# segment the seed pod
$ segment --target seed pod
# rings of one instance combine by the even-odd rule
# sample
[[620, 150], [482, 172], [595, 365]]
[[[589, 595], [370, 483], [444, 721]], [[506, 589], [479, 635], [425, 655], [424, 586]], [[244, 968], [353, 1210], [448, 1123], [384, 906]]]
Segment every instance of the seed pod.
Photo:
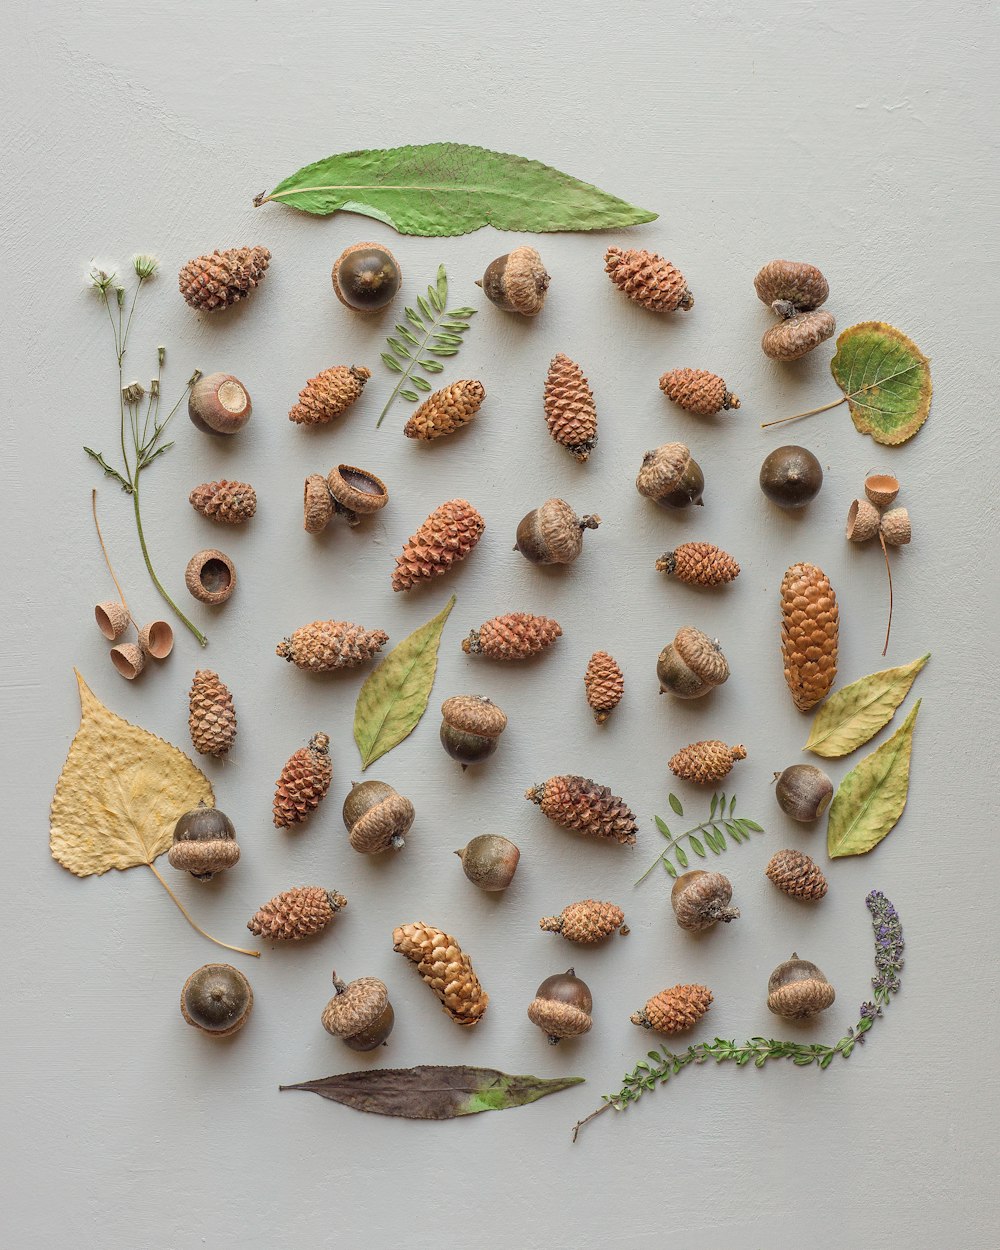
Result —
[[879, 473], [870, 475], [866, 478], [864, 488], [867, 498], [875, 507], [882, 509], [890, 507], [897, 497], [900, 488], [900, 484], [897, 478], [890, 474]]
[[732, 556], [713, 544], [704, 542], [692, 542], [681, 545], [672, 551], [664, 553], [655, 563], [656, 569], [686, 584], [710, 587], [729, 583], [739, 576], [740, 566]]
[[204, 516], [215, 521], [232, 525], [239, 525], [254, 517], [257, 505], [257, 497], [254, 488], [245, 482], [222, 480], [201, 484], [190, 492], [189, 501], [196, 510]]
[[334, 292], [342, 304], [353, 311], [372, 312], [384, 309], [393, 299], [401, 286], [401, 270], [393, 254], [386, 248], [376, 243], [362, 242], [349, 246], [335, 261], [331, 274]]
[[908, 544], [911, 540], [911, 526], [907, 508], [897, 507], [883, 514], [880, 524], [882, 535], [886, 543], [891, 546], [899, 546]]
[[485, 399], [486, 393], [482, 383], [476, 380], [459, 380], [431, 394], [414, 412], [403, 427], [403, 432], [406, 437], [423, 441], [431, 441], [453, 433], [473, 420]]
[[685, 508], [692, 504], [703, 505], [704, 476], [700, 467], [684, 444], [672, 443], [646, 452], [636, 480], [636, 487], [639, 493], [664, 507], [675, 509]]
[[666, 372], [659, 378], [659, 386], [668, 399], [687, 411], [703, 416], [710, 416], [724, 410], [734, 410], [740, 408], [740, 399], [729, 391], [721, 377], [704, 370], [681, 368]]
[[329, 471], [326, 481], [336, 511], [353, 527], [359, 524], [360, 517], [374, 514], [387, 504], [389, 497], [388, 491], [383, 481], [368, 470], [345, 464], [340, 464]]
[[861, 543], [866, 542], [878, 533], [880, 521], [880, 516], [877, 508], [867, 499], [855, 499], [850, 506], [845, 531], [845, 535], [850, 542]]
[[569, 504], [559, 498], [552, 498], [524, 516], [517, 527], [515, 549], [531, 562], [537, 564], [569, 564], [576, 560], [582, 551], [584, 530], [595, 529], [600, 525], [600, 517], [596, 515], [578, 516]]
[[595, 944], [605, 940], [619, 930], [624, 936], [629, 931], [624, 922], [625, 918], [622, 909], [613, 903], [589, 899], [567, 905], [559, 915], [541, 918], [538, 925], [543, 931], [557, 933], [569, 941], [582, 944]]
[[169, 656], [172, 651], [174, 643], [174, 632], [168, 621], [153, 621], [144, 624], [138, 632], [139, 645], [144, 654], [160, 662]]
[[782, 811], [796, 821], [803, 823], [811, 823], [818, 819], [828, 807], [833, 797], [833, 784], [829, 777], [816, 766], [805, 764], [796, 764], [774, 775], [776, 784], [775, 797]]
[[196, 670], [189, 694], [189, 729], [195, 750], [201, 754], [222, 758], [232, 749], [237, 733], [237, 722], [232, 694], [213, 670]]
[[515, 312], [528, 317], [535, 316], [541, 311], [550, 282], [550, 276], [546, 271], [539, 254], [534, 247], [523, 245], [492, 261], [486, 269], [483, 279], [477, 282], [491, 302], [504, 311]]
[[309, 380], [299, 394], [298, 401], [289, 412], [289, 420], [300, 425], [326, 424], [345, 411], [358, 400], [371, 373], [366, 367], [354, 365], [328, 368]]
[[145, 655], [141, 648], [135, 644], [129, 643], [115, 645], [109, 652], [111, 660], [117, 672], [127, 680], [133, 680], [142, 673], [145, 663]]
[[769, 861], [765, 871], [768, 878], [782, 891], [792, 897], [802, 901], [817, 901], [827, 894], [828, 884], [822, 872], [809, 856], [797, 850], [787, 849], [775, 853]]
[[271, 258], [271, 252], [264, 246], [234, 248], [203, 255], [188, 261], [179, 271], [179, 286], [181, 294], [189, 306], [199, 311], [213, 311], [227, 308], [249, 297], [264, 278]]
[[604, 786], [582, 776], [574, 775], [553, 776], [543, 783], [530, 787], [525, 793], [525, 798], [538, 804], [545, 815], [556, 824], [588, 835], [613, 841], [623, 845], [635, 845], [638, 826], [633, 813], [624, 801]]
[[668, 1035], [676, 1034], [692, 1027], [708, 1010], [713, 1000], [712, 992], [706, 987], [698, 984], [683, 984], [663, 991], [647, 1001], [643, 1009], [630, 1017], [633, 1024]]
[[236, 435], [246, 424], [252, 415], [252, 403], [245, 386], [235, 376], [222, 373], [215, 373], [205, 376], [200, 376], [191, 389], [188, 399], [188, 410], [191, 421], [202, 432], [225, 436]]
[[348, 832], [351, 845], [358, 853], [371, 854], [402, 849], [415, 817], [415, 810], [412, 802], [386, 783], [376, 780], [354, 782], [343, 806], [343, 820]]
[[447, 753], [461, 764], [463, 771], [471, 764], [482, 762], [496, 751], [499, 739], [508, 722], [504, 711], [487, 698], [475, 694], [449, 697], [441, 706], [442, 722], [439, 739]]
[[739, 909], [730, 906], [733, 891], [731, 882], [722, 873], [700, 870], [692, 870], [681, 875], [674, 881], [671, 892], [671, 902], [677, 923], [681, 928], [691, 932], [698, 932], [706, 930], [719, 922], [728, 923], [741, 916]]
[[558, 443], [565, 446], [579, 462], [586, 462], [597, 441], [597, 413], [593, 393], [579, 365], [564, 354], [560, 353], [551, 360], [544, 387], [544, 412], [550, 435]]
[[764, 460], [760, 469], [759, 482], [761, 490], [770, 501], [785, 509], [797, 509], [805, 506], [814, 499], [821, 489], [823, 481], [823, 470], [817, 457], [807, 449], [794, 445], [786, 445], [773, 450]]
[[418, 529], [405, 543], [401, 554], [396, 557], [396, 565], [391, 578], [393, 592], [405, 591], [420, 583], [448, 572], [452, 566], [466, 557], [477, 545], [485, 529], [484, 517], [465, 499], [454, 499], [444, 503], [432, 512]]
[[441, 1001], [443, 1009], [459, 1026], [474, 1027], [485, 1013], [489, 1000], [473, 969], [471, 961], [453, 936], [420, 922], [397, 927], [393, 933], [393, 949], [415, 963], [422, 977]]
[[548, 977], [539, 985], [534, 999], [527, 1009], [529, 1020], [547, 1034], [550, 1044], [555, 1045], [565, 1038], [573, 1038], [589, 1032], [592, 1026], [593, 1001], [591, 991], [584, 981], [576, 976], [574, 968], [570, 968], [566, 972]]
[[678, 630], [673, 642], [663, 649], [658, 658], [656, 671], [660, 686], [660, 693], [669, 692], [681, 699], [700, 698], [729, 679], [730, 671], [718, 640], [713, 640], [696, 628], [688, 626]]
[[594, 713], [597, 724], [603, 724], [620, 702], [624, 691], [624, 682], [622, 670], [612, 656], [603, 651], [596, 651], [592, 655], [587, 667], [584, 678], [587, 701]]
[[115, 641], [126, 632], [131, 622], [131, 617], [124, 603], [117, 601], [106, 601], [95, 606], [95, 620], [102, 634], [110, 641]]
[[168, 853], [168, 860], [174, 869], [188, 872], [196, 879], [206, 881], [236, 864], [241, 856], [233, 824], [227, 816], [217, 809], [200, 802], [197, 807], [181, 816], [174, 828], [172, 844]]
[[274, 897], [260, 907], [247, 924], [247, 928], [254, 934], [267, 940], [286, 941], [299, 941], [322, 932], [331, 924], [340, 911], [347, 906], [347, 899], [337, 891], [314, 886], [289, 889]]
[[801, 358], [832, 336], [837, 328], [834, 317], [824, 309], [794, 315], [767, 330], [762, 338], [761, 345], [765, 354], [773, 359], [788, 361]]
[[654, 312], [687, 311], [694, 306], [694, 298], [681, 272], [662, 256], [645, 250], [610, 247], [605, 254], [605, 269], [614, 284], [633, 301]]
[[720, 740], [705, 740], [687, 745], [670, 758], [668, 766], [678, 778], [700, 784], [710, 784], [722, 780], [731, 770], [735, 762], [746, 758], [747, 752], [742, 743], [731, 747]]
[[371, 977], [360, 978], [348, 983], [341, 980], [334, 970], [332, 977], [335, 992], [322, 1013], [322, 1024], [328, 1033], [343, 1040], [347, 1046], [356, 1051], [367, 1052], [385, 1043], [393, 1028], [394, 1016], [386, 985], [381, 980]]
[[802, 960], [794, 952], [790, 959], [777, 966], [769, 977], [767, 1005], [770, 1011], [786, 1019], [799, 1020], [811, 1018], [827, 1008], [835, 1001], [835, 990], [820, 969], [810, 961]]
[[342, 621], [316, 621], [297, 629], [277, 645], [275, 654], [305, 671], [325, 672], [362, 665], [376, 656], [389, 637], [384, 630], [367, 630], [358, 625]]
[[308, 746], [298, 749], [286, 762], [277, 781], [273, 807], [273, 822], [276, 828], [288, 828], [304, 822], [326, 796], [332, 780], [332, 765], [329, 753], [329, 737], [323, 733], [316, 733], [310, 740]]
[[229, 556], [216, 549], [206, 549], [195, 554], [189, 561], [185, 571], [185, 585], [194, 598], [211, 605], [218, 605], [227, 601], [236, 588], [237, 580], [235, 567]]
[[205, 1033], [217, 1037], [231, 1037], [244, 1026], [250, 1016], [253, 1004], [253, 993], [249, 982], [243, 973], [231, 965], [215, 963], [202, 966], [189, 976], [182, 989], [180, 1001], [181, 1012], [187, 1023]]
[[839, 612], [834, 591], [822, 570], [812, 564], [800, 563], [789, 567], [782, 580], [780, 593], [782, 618], [781, 637], [785, 679], [796, 707], [807, 712], [828, 694], [836, 678], [839, 634]]
[[477, 629], [473, 629], [461, 645], [465, 654], [482, 655], [489, 659], [507, 661], [517, 661], [529, 659], [552, 644], [562, 633], [561, 627], [552, 619], [519, 612], [513, 612], [487, 621]]
[[829, 297], [829, 287], [827, 281], [819, 269], [809, 263], [775, 260], [763, 266], [754, 279], [754, 284], [759, 300], [773, 308], [776, 303], [780, 306], [775, 310], [779, 316], [788, 316], [787, 307], [791, 306], [792, 312], [806, 312], [820, 307]]
[[519, 862], [520, 854], [518, 847], [503, 835], [485, 834], [472, 838], [464, 849], [454, 851], [461, 860], [464, 873], [472, 883], [487, 892], [497, 892], [506, 889], [511, 883]]

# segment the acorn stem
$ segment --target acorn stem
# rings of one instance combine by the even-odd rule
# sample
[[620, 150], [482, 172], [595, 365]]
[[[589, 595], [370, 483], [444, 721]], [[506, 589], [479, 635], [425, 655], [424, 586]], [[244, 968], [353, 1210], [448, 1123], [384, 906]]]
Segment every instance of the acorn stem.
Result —
[[130, 623], [135, 624], [131, 619], [131, 614], [122, 589], [114, 572], [103, 537], [98, 520], [96, 503], [97, 491], [95, 487], [92, 491], [92, 512], [96, 531], [107, 568], [117, 590], [123, 607], [130, 617]]
[[886, 634], [884, 646], [882, 654], [884, 658], [887, 653], [892, 622], [893, 604], [893, 589], [891, 573], [891, 568], [884, 536], [880, 528], [878, 534], [885, 562], [888, 580], [889, 596], [889, 609]]
[[152, 862], [148, 862], [148, 866], [187, 921], [197, 932], [215, 944], [225, 949], [238, 953], [258, 958], [261, 956], [259, 951], [243, 948], [225, 943], [209, 934], [196, 923]]
[[812, 416], [834, 408], [847, 401], [848, 397], [845, 395], [838, 399], [822, 406], [786, 417], [762, 424], [760, 428], [765, 429], [788, 422]]

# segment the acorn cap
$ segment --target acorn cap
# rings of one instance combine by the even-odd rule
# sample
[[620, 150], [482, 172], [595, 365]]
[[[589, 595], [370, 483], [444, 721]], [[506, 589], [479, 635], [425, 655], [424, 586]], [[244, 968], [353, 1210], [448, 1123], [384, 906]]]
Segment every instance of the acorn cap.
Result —
[[216, 838], [210, 840], [180, 841], [171, 846], [168, 853], [168, 860], [172, 867], [181, 871], [187, 871], [199, 879], [209, 879], [217, 873], [234, 866], [240, 859], [240, 849], [234, 838]]
[[463, 732], [490, 738], [499, 736], [506, 728], [507, 718], [504, 712], [487, 697], [475, 695], [460, 695], [450, 697], [443, 702], [441, 709], [442, 718], [452, 727]]
[[811, 264], [778, 259], [765, 264], [755, 276], [754, 285], [759, 299], [773, 308], [779, 315], [787, 316], [782, 307], [789, 304], [794, 311], [807, 311], [817, 308], [825, 302], [829, 295], [829, 287], [827, 281], [819, 269]]
[[871, 474], [866, 478], [864, 486], [865, 493], [869, 501], [878, 508], [888, 508], [895, 500], [901, 487], [897, 478], [892, 474]]
[[350, 512], [362, 515], [373, 514], [385, 506], [389, 497], [385, 484], [378, 477], [364, 469], [341, 463], [329, 471], [326, 481], [330, 494], [337, 503]]
[[315, 534], [324, 530], [333, 515], [334, 505], [326, 479], [320, 474], [311, 474], [305, 479], [303, 500], [304, 516], [304, 528], [307, 533]]
[[380, 980], [372, 977], [359, 978], [345, 985], [333, 972], [333, 982], [336, 992], [322, 1013], [322, 1023], [327, 1032], [338, 1038], [352, 1037], [378, 1020], [389, 1002], [387, 986]]
[[145, 660], [144, 652], [138, 645], [130, 643], [116, 645], [110, 650], [110, 658], [118, 673], [128, 680], [133, 680], [143, 672]]
[[117, 601], [105, 601], [95, 606], [94, 610], [96, 623], [104, 636], [111, 641], [116, 641], [127, 630], [131, 620], [130, 614], [124, 603]]
[[878, 531], [880, 522], [879, 510], [867, 499], [855, 499], [850, 506], [845, 531], [846, 538], [851, 542], [860, 543], [870, 540]]
[[214, 605], [226, 602], [235, 589], [237, 580], [235, 567], [231, 559], [224, 553], [216, 549], [206, 549], [195, 554], [188, 563], [185, 572], [185, 583], [192, 596], [203, 602]]
[[730, 674], [729, 666], [721, 650], [718, 640], [713, 640], [695, 627], [687, 626], [678, 630], [673, 642], [675, 651], [691, 670], [706, 683], [714, 686], [725, 683]]
[[158, 620], [145, 624], [139, 632], [139, 645], [145, 653], [155, 660], [162, 660], [168, 657], [173, 649], [174, 641], [174, 632], [168, 621]]
[[911, 528], [909, 515], [906, 508], [897, 507], [883, 514], [880, 524], [882, 535], [887, 544], [893, 546], [907, 545], [911, 540]]
[[823, 308], [815, 311], [798, 313], [768, 329], [762, 337], [761, 345], [765, 355], [778, 360], [795, 360], [804, 356], [833, 335], [836, 329], [835, 318]]

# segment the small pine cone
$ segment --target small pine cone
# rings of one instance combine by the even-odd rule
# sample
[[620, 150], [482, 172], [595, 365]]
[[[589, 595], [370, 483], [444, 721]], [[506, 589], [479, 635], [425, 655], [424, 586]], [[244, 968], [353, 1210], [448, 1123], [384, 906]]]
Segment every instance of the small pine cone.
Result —
[[544, 388], [544, 413], [551, 437], [558, 443], [564, 446], [582, 463], [587, 460], [597, 441], [597, 414], [593, 393], [579, 365], [560, 352], [551, 360]]
[[194, 747], [199, 753], [220, 758], [226, 755], [232, 747], [237, 734], [237, 722], [231, 693], [215, 672], [210, 670], [197, 670], [189, 694], [189, 729]]
[[179, 272], [179, 287], [184, 300], [196, 310], [209, 311], [227, 308], [248, 297], [264, 278], [272, 254], [267, 248], [256, 246], [217, 251], [189, 260]]
[[360, 397], [371, 372], [364, 366], [336, 366], [325, 370], [309, 380], [304, 388], [300, 391], [298, 401], [289, 412], [289, 420], [297, 424], [311, 425], [328, 423], [352, 405]]
[[584, 944], [594, 944], [609, 938], [618, 930], [627, 932], [624, 922], [624, 911], [612, 903], [589, 899], [566, 905], [558, 916], [546, 917], [538, 921], [542, 931], [558, 933], [569, 941]]
[[384, 630], [367, 630], [358, 625], [341, 621], [316, 621], [297, 629], [277, 645], [275, 654], [289, 662], [293, 662], [301, 669], [316, 672], [323, 672], [359, 666], [375, 657], [389, 637]]
[[444, 503], [432, 512], [418, 529], [405, 543], [402, 553], [396, 557], [396, 566], [391, 576], [392, 588], [395, 592], [408, 590], [422, 581], [447, 573], [453, 565], [467, 556], [478, 543], [485, 529], [485, 523], [480, 513], [465, 499], [456, 499]]
[[234, 481], [222, 480], [203, 484], [194, 488], [189, 495], [189, 501], [200, 514], [219, 522], [238, 526], [255, 516], [257, 501], [256, 492], [250, 484]]
[[576, 775], [563, 775], [554, 777], [525, 791], [525, 798], [538, 804], [544, 814], [556, 824], [596, 837], [609, 839], [624, 845], [634, 845], [636, 841], [637, 822], [632, 812], [622, 799], [612, 793], [610, 789], [587, 778]]
[[613, 282], [633, 301], [654, 312], [687, 311], [694, 305], [694, 298], [679, 270], [662, 256], [645, 250], [610, 247], [605, 255], [605, 269]]
[[329, 753], [329, 737], [323, 733], [316, 733], [307, 746], [299, 749], [286, 762], [277, 781], [273, 807], [273, 823], [278, 828], [287, 828], [305, 821], [311, 812], [315, 810], [328, 792], [332, 779], [332, 764]]
[[665, 1034], [675, 1034], [691, 1028], [708, 1010], [713, 1000], [713, 994], [706, 986], [695, 984], [676, 985], [661, 992], [648, 1000], [643, 1009], [630, 1017], [633, 1024]]
[[766, 875], [778, 888], [791, 897], [806, 901], [820, 900], [827, 893], [828, 884], [822, 872], [810, 857], [798, 850], [786, 849], [775, 853], [769, 861], [766, 870]]
[[562, 633], [561, 627], [553, 619], [519, 612], [515, 612], [489, 619], [477, 629], [473, 629], [461, 645], [465, 654], [482, 655], [490, 659], [506, 661], [517, 661], [529, 659], [552, 644]]
[[740, 566], [734, 558], [716, 545], [705, 542], [693, 542], [683, 544], [674, 550], [666, 553], [657, 560], [655, 566], [658, 571], [674, 576], [678, 580], [687, 584], [712, 587], [733, 581], [740, 574]]
[[337, 892], [319, 887], [297, 887], [279, 894], [260, 907], [248, 923], [247, 928], [253, 933], [268, 940], [283, 940], [296, 941], [318, 934], [331, 923], [339, 911], [347, 906], [347, 899]]
[[835, 594], [826, 575], [815, 564], [799, 563], [788, 568], [782, 580], [780, 593], [782, 618], [781, 637], [785, 679], [796, 707], [802, 711], [809, 711], [828, 694], [833, 685], [837, 672], [839, 613]]
[[659, 379], [660, 388], [668, 398], [682, 408], [697, 415], [710, 416], [724, 410], [738, 409], [741, 401], [728, 390], [722, 378], [707, 371], [683, 368], [665, 372]]
[[604, 651], [597, 651], [592, 656], [588, 664], [584, 678], [587, 701], [593, 711], [598, 724], [603, 724], [619, 703], [623, 695], [624, 683], [622, 671], [614, 658]]
[[482, 383], [476, 380], [460, 380], [431, 394], [414, 412], [404, 426], [403, 433], [408, 438], [429, 441], [451, 434], [473, 420], [485, 398], [486, 393]]
[[735, 762], [746, 758], [747, 752], [743, 745], [728, 746], [720, 740], [706, 740], [690, 744], [679, 751], [669, 761], [669, 768], [678, 778], [700, 784], [707, 784], [719, 781], [729, 774]]
[[486, 1010], [489, 998], [481, 986], [468, 955], [464, 953], [455, 938], [422, 922], [398, 926], [393, 933], [393, 949], [415, 963], [422, 977], [441, 1001], [443, 1008], [457, 1024], [467, 1027], [476, 1025]]

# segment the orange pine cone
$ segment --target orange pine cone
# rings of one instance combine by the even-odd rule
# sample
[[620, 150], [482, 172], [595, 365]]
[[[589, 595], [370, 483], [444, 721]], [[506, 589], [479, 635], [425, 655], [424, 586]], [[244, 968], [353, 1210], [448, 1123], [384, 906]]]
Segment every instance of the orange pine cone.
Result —
[[775, 853], [771, 858], [766, 869], [766, 875], [778, 888], [791, 897], [805, 901], [815, 901], [824, 897], [828, 889], [828, 884], [822, 871], [809, 856], [797, 850], [787, 849]]
[[332, 764], [329, 753], [329, 737], [323, 733], [317, 733], [311, 739], [307, 747], [300, 748], [286, 762], [277, 781], [273, 807], [273, 819], [275, 827], [286, 828], [304, 822], [326, 796], [332, 780]]
[[665, 312], [690, 309], [695, 302], [682, 273], [662, 256], [645, 250], [610, 247], [605, 255], [605, 269], [613, 282], [633, 301], [652, 311]]
[[624, 924], [624, 912], [616, 904], [590, 899], [566, 905], [558, 916], [541, 918], [538, 925], [545, 932], [554, 932], [575, 943], [590, 944], [601, 942], [620, 930], [624, 934], [628, 931]]
[[358, 400], [371, 373], [365, 366], [341, 366], [326, 369], [308, 381], [299, 394], [298, 401], [289, 412], [289, 420], [296, 424], [311, 425], [328, 423]]
[[256, 935], [271, 940], [297, 941], [318, 934], [331, 923], [339, 911], [347, 906], [347, 899], [337, 892], [320, 887], [297, 887], [279, 894], [260, 907], [248, 923], [247, 928]]
[[489, 659], [507, 661], [517, 661], [529, 659], [552, 644], [563, 633], [559, 624], [550, 618], [517, 612], [489, 619], [477, 629], [473, 629], [461, 645], [465, 654], [482, 655]]
[[708, 784], [722, 780], [731, 770], [735, 762], [746, 758], [747, 752], [743, 745], [728, 746], [720, 740], [706, 740], [690, 744], [679, 751], [669, 760], [669, 768], [679, 778], [700, 784]]
[[683, 984], [663, 991], [648, 1000], [642, 1010], [633, 1014], [631, 1019], [634, 1024], [666, 1034], [674, 1034], [690, 1028], [707, 1012], [713, 1000], [713, 994], [707, 987], [697, 984]]
[[604, 723], [621, 700], [624, 690], [624, 682], [622, 670], [613, 657], [603, 651], [597, 651], [592, 656], [588, 664], [584, 679], [587, 701], [593, 711], [598, 724]]
[[276, 655], [306, 671], [323, 672], [359, 666], [375, 657], [389, 637], [384, 630], [368, 630], [358, 625], [342, 621], [316, 621], [297, 629], [278, 644], [275, 650]]
[[476, 380], [459, 380], [431, 394], [414, 412], [404, 426], [403, 433], [408, 438], [429, 441], [451, 434], [473, 420], [484, 400], [486, 393], [482, 383]]
[[785, 679], [796, 707], [803, 711], [810, 710], [826, 696], [832, 688], [837, 672], [839, 613], [835, 594], [826, 575], [814, 564], [801, 563], [790, 566], [783, 577], [780, 591], [782, 620], [781, 637]]
[[687, 368], [681, 368], [665, 372], [659, 379], [660, 388], [668, 398], [682, 408], [697, 415], [710, 416], [724, 410], [739, 409], [740, 400], [728, 390], [722, 378], [707, 371]]
[[264, 278], [272, 254], [267, 248], [256, 246], [217, 251], [189, 260], [179, 272], [179, 286], [182, 296], [189, 305], [199, 311], [213, 311], [227, 308], [248, 297]]
[[555, 441], [568, 449], [578, 461], [586, 462], [597, 441], [597, 414], [593, 393], [579, 365], [560, 352], [551, 360], [544, 389], [544, 412], [550, 434]]
[[392, 589], [397, 592], [408, 590], [422, 581], [447, 573], [453, 565], [467, 556], [478, 543], [485, 529], [485, 523], [480, 513], [465, 499], [455, 499], [441, 505], [431, 513], [419, 528], [405, 543], [402, 553], [396, 557], [396, 566], [391, 576]]
[[657, 570], [673, 576], [678, 580], [687, 584], [711, 587], [734, 581], [740, 572], [740, 566], [732, 556], [713, 544], [705, 542], [693, 542], [684, 544], [660, 557], [655, 564]]
[[197, 670], [189, 694], [189, 729], [194, 747], [199, 753], [219, 758], [225, 756], [232, 747], [236, 737], [237, 723], [232, 695], [229, 690], [213, 670]]
[[189, 495], [189, 501], [198, 512], [209, 518], [223, 523], [236, 525], [244, 523], [255, 515], [257, 498], [254, 488], [247, 483], [222, 480], [202, 484], [194, 488]]
[[489, 1000], [474, 971], [471, 961], [454, 937], [422, 922], [398, 926], [393, 933], [393, 949], [415, 963], [422, 977], [439, 999], [445, 1012], [460, 1026], [469, 1027], [476, 1025], [485, 1013]]

